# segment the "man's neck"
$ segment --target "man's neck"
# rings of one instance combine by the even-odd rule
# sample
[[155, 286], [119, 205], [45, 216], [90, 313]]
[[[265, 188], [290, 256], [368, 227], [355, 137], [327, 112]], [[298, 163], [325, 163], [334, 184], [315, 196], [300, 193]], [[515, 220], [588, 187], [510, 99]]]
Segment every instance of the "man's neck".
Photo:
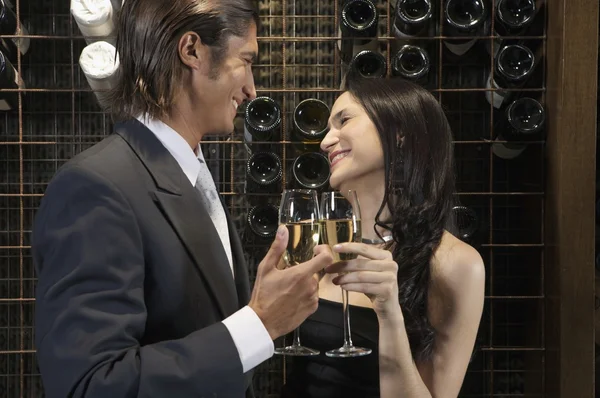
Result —
[[185, 139], [185, 140], [190, 146], [196, 155], [197, 155], [198, 146], [206, 132], [202, 131], [194, 125], [193, 120], [196, 118], [185, 117], [191, 113], [185, 111], [185, 109], [180, 109], [180, 107], [174, 106], [171, 114], [160, 120], [170, 127]]

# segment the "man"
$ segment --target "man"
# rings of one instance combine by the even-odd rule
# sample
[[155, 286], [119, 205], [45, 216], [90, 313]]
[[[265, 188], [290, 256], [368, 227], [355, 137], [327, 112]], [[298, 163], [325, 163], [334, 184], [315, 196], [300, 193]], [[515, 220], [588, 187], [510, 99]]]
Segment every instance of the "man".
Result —
[[47, 397], [241, 397], [252, 394], [249, 383], [250, 370], [273, 354], [273, 339], [289, 332], [316, 310], [318, 300], [315, 273], [333, 261], [329, 252], [320, 246], [311, 261], [283, 271], [276, 268], [287, 244], [288, 234], [283, 227], [259, 267], [251, 297], [241, 246], [233, 225], [220, 200], [197, 145], [204, 135], [232, 131], [236, 107], [255, 96], [251, 67], [257, 51], [256, 28], [258, 17], [248, 0], [126, 0], [117, 26], [117, 47], [121, 64], [118, 84], [112, 95], [112, 114], [126, 121], [115, 126], [116, 133], [79, 155], [60, 169], [49, 186], [37, 215], [33, 233], [33, 254], [39, 278], [37, 289], [36, 337], [39, 365]]

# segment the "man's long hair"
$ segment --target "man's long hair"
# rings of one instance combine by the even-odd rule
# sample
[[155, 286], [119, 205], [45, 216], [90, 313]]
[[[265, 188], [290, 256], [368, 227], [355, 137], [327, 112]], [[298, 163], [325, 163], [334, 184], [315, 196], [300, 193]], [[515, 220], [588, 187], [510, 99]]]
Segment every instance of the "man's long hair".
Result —
[[184, 66], [178, 55], [178, 42], [186, 32], [193, 31], [199, 35], [203, 44], [207, 45], [211, 48], [212, 68], [218, 67], [227, 53], [227, 38], [231, 36], [245, 37], [252, 23], [258, 25], [259, 17], [254, 3], [250, 0], [127, 0], [118, 14], [116, 32], [116, 49], [118, 54], [120, 65], [116, 73], [116, 85], [108, 94], [107, 109], [112, 115], [114, 120], [126, 120], [145, 113], [152, 118], [163, 118], [171, 111]]

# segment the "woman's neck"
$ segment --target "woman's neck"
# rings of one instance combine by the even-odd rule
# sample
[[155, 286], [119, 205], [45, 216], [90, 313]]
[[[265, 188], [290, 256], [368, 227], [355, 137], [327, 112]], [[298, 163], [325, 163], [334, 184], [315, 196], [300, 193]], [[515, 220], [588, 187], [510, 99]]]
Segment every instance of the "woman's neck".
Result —
[[[357, 180], [349, 187], [346, 189], [352, 189], [356, 190], [360, 205], [361, 217], [362, 237], [368, 239], [380, 239], [374, 231], [375, 221], [376, 217], [384, 198], [385, 190], [383, 183], [369, 184], [369, 182], [373, 182], [374, 178], [369, 178], [368, 181], [362, 180]], [[389, 215], [389, 211], [386, 205], [383, 210], [379, 218], [381, 221], [385, 220]], [[382, 234], [386, 231], [379, 227], [378, 228], [379, 233]]]

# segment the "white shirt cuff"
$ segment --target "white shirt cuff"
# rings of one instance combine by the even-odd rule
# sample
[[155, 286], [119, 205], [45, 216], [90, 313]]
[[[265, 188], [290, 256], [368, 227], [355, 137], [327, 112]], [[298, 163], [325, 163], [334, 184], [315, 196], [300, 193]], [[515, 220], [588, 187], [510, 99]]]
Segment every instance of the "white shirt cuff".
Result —
[[243, 368], [243, 373], [247, 372], [268, 359], [274, 354], [274, 344], [268, 332], [260, 319], [253, 310], [248, 305], [241, 309], [222, 321], [230, 333], [238, 352]]

